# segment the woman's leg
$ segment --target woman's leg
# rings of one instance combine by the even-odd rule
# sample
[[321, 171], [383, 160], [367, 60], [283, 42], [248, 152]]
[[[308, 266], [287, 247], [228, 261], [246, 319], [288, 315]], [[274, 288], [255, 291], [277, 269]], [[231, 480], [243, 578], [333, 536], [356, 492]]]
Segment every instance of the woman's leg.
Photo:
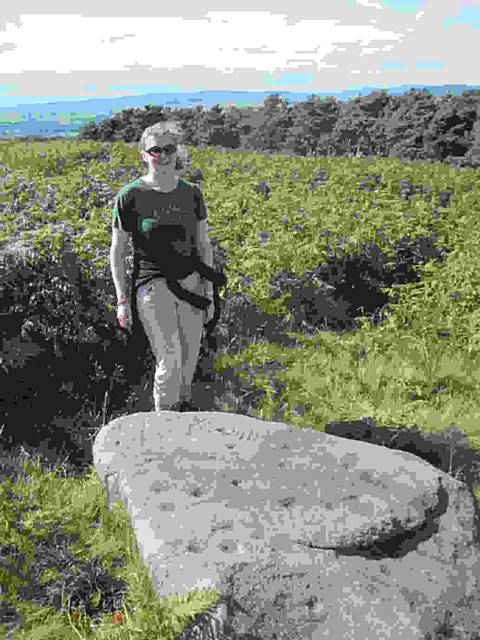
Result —
[[[204, 312], [187, 302], [176, 299], [181, 346], [181, 367], [180, 400], [187, 400], [191, 398], [191, 387], [193, 378], [197, 365], [200, 350], [203, 328]], [[178, 282], [182, 287], [192, 292], [203, 295], [203, 287], [200, 276], [196, 271], [189, 276]]]
[[[203, 324], [203, 312], [184, 301], [179, 300], [168, 288], [166, 281], [162, 277], [151, 281], [137, 290], [137, 303], [138, 315], [150, 343], [156, 362], [153, 390], [155, 411], [168, 410], [181, 398], [189, 398], [191, 390], [191, 385], [199, 354]], [[201, 294], [203, 289], [199, 274], [194, 273], [179, 282], [186, 289]]]
[[178, 329], [177, 312], [175, 304], [175, 296], [169, 291], [166, 282], [163, 278], [158, 278], [137, 289], [137, 305], [138, 315], [150, 344], [156, 363], [153, 387], [154, 402], [156, 411], [169, 410], [178, 399], [181, 377], [181, 352], [180, 337]]

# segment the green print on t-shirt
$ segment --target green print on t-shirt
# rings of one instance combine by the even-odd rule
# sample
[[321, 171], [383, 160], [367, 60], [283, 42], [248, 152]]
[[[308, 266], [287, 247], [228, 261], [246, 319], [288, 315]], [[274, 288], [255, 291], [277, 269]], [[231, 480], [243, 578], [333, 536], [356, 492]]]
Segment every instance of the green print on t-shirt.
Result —
[[152, 225], [156, 223], [156, 219], [146, 218], [142, 220], [141, 221], [141, 226], [142, 232], [146, 232]]

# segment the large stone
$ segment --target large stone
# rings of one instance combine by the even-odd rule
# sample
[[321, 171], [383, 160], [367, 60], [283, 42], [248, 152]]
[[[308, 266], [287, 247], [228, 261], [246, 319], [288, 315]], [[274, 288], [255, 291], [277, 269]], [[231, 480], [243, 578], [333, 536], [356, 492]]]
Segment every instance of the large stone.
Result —
[[109, 500], [121, 499], [130, 517], [140, 551], [158, 596], [182, 594], [191, 589], [215, 588], [223, 595], [216, 610], [221, 619], [212, 637], [260, 639], [350, 639], [431, 640], [446, 621], [462, 640], [473, 640], [480, 631], [480, 559], [473, 497], [465, 485], [412, 454], [304, 428], [219, 412], [179, 413], [169, 411], [160, 413], [139, 413], [116, 419], [101, 429], [93, 446], [95, 469], [108, 490]]

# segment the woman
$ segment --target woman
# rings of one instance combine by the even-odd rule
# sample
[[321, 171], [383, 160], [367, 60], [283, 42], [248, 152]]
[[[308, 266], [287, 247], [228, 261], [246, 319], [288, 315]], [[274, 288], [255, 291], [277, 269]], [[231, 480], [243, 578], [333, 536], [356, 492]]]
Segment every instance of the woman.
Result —
[[[111, 270], [118, 300], [117, 315], [120, 326], [130, 331], [141, 324], [156, 360], [153, 394], [156, 411], [196, 409], [190, 399], [191, 385], [197, 362], [205, 319], [203, 311], [208, 308], [208, 319], [214, 311], [211, 303], [212, 283], [218, 274], [212, 271], [213, 254], [207, 232], [207, 211], [200, 188], [193, 184], [179, 178], [177, 174], [179, 153], [185, 154], [185, 147], [181, 144], [183, 133], [180, 124], [174, 121], [158, 122], [144, 131], [139, 142], [141, 159], [147, 164], [148, 173], [124, 186], [116, 196], [112, 219]], [[127, 302], [125, 275], [125, 249], [130, 234], [134, 248], [134, 261], [131, 304]]]

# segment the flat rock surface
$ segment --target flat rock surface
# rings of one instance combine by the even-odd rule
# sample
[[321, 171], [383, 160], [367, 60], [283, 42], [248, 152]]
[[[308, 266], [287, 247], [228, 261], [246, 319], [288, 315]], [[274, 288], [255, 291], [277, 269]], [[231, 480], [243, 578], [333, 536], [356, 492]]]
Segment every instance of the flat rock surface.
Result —
[[[406, 530], [415, 531], [439, 505], [438, 473], [434, 468], [412, 455], [355, 441], [348, 441], [309, 429], [300, 429], [280, 423], [260, 423], [265, 429], [259, 430], [257, 420], [244, 416], [205, 412], [192, 417], [189, 413], [164, 412], [162, 429], [157, 413], [138, 413], [112, 422], [95, 443], [95, 448], [103, 447], [103, 460], [94, 459], [98, 474], [113, 473], [118, 476], [119, 487], [128, 504], [135, 495], [132, 513], [138, 526], [155, 534], [148, 552], [167, 558], [171, 573], [173, 556], [181, 561], [185, 551], [173, 540], [179, 531], [184, 538], [191, 536], [191, 546], [196, 549], [190, 560], [201, 564], [205, 553], [211, 558], [215, 553], [219, 565], [231, 562], [232, 558], [251, 561], [268, 548], [265, 542], [277, 549], [291, 550], [294, 537], [305, 546], [340, 548], [371, 544]], [[165, 591], [185, 588], [181, 569]], [[155, 513], [161, 521], [152, 528], [151, 518]], [[249, 541], [243, 549], [233, 539]], [[340, 471], [343, 480], [340, 485], [334, 481]], [[392, 491], [402, 499], [391, 501]], [[235, 426], [227, 424], [234, 417]], [[412, 459], [405, 466], [405, 456]], [[106, 449], [111, 452], [107, 461]]]
[[[215, 588], [237, 605], [228, 612], [237, 630], [252, 638], [385, 637], [382, 625], [396, 629], [391, 638], [419, 638], [435, 616], [444, 614], [443, 599], [456, 601], [479, 591], [474, 576], [480, 576], [479, 551], [473, 545], [474, 501], [464, 485], [414, 455], [313, 430], [232, 414], [215, 412], [183, 413], [138, 413], [113, 420], [98, 433], [93, 449], [96, 471], [108, 489], [110, 501], [122, 498], [136, 534], [138, 546], [159, 597], [194, 589]], [[373, 623], [365, 622], [365, 606], [378, 624], [374, 635], [348, 635], [362, 619], [367, 633]], [[319, 629], [343, 629], [341, 636], [315, 635]], [[469, 613], [456, 613], [468, 630], [474, 609]]]

